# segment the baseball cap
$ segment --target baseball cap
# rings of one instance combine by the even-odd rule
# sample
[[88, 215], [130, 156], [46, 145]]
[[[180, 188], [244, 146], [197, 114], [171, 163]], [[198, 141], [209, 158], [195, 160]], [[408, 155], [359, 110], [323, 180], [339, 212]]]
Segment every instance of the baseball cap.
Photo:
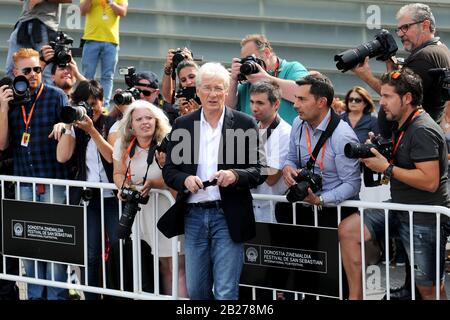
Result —
[[157, 89], [159, 88], [159, 81], [157, 76], [154, 72], [150, 71], [142, 71], [144, 72], [140, 72], [136, 73], [136, 85], [139, 85], [140, 80], [147, 80], [151, 83], [144, 85], [155, 89]]

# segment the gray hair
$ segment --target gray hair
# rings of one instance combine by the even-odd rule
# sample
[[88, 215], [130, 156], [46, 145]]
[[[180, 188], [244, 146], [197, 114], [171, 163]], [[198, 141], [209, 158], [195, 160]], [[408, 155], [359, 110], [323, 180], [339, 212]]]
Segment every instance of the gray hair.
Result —
[[413, 21], [416, 22], [427, 20], [431, 21], [430, 22], [430, 32], [434, 34], [436, 28], [436, 24], [435, 19], [430, 7], [428, 5], [420, 3], [415, 3], [411, 4], [408, 4], [400, 8], [395, 17], [398, 19], [407, 15], [410, 15]]
[[196, 77], [196, 85], [198, 89], [201, 86], [204, 76], [217, 77], [224, 81], [223, 82], [225, 91], [226, 90], [228, 90], [230, 83], [230, 75], [226, 68], [222, 65], [220, 63], [210, 62], [201, 66]]
[[250, 96], [251, 95], [255, 93], [266, 93], [269, 101], [272, 105], [273, 104], [281, 99], [281, 90], [279, 86], [279, 85], [274, 82], [269, 81], [265, 80], [261, 80], [251, 85], [249, 92]]

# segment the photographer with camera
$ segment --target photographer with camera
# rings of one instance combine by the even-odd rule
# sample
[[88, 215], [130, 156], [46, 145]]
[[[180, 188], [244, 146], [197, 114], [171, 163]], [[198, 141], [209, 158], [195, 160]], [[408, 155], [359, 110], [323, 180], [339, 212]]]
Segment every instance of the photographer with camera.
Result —
[[[448, 152], [443, 131], [420, 106], [422, 101], [423, 91], [420, 77], [406, 68], [401, 71], [394, 71], [384, 74], [381, 78], [381, 98], [380, 103], [389, 121], [394, 121], [397, 125], [393, 135], [391, 161], [387, 160], [376, 148], [369, 148], [374, 157], [362, 159], [363, 163], [373, 171], [383, 173], [385, 181], [390, 181], [391, 201], [395, 203], [449, 206], [450, 200], [447, 187]], [[413, 216], [415, 283], [423, 299], [435, 299], [436, 262], [436, 217], [432, 214], [415, 212]], [[343, 221], [339, 227], [339, 232], [343, 261], [350, 289], [350, 299], [362, 299], [361, 266], [361, 241], [360, 216], [356, 214]], [[367, 209], [364, 215], [364, 241], [384, 237], [385, 217], [384, 210]], [[389, 232], [397, 231], [410, 259], [409, 212], [391, 210], [389, 216]], [[441, 272], [443, 277], [444, 251], [447, 234], [441, 227]], [[446, 297], [442, 281], [441, 286], [441, 296]], [[447, 218], [442, 216], [442, 223], [446, 223]]]
[[[172, 291], [172, 248], [171, 241], [158, 232], [158, 248], [156, 248], [154, 241], [155, 224], [157, 220], [170, 206], [169, 200], [164, 197], [159, 197], [158, 212], [154, 212], [154, 203], [149, 202], [149, 193], [151, 189], [168, 189], [163, 179], [158, 154], [166, 151], [163, 142], [170, 130], [170, 126], [167, 118], [161, 110], [149, 102], [143, 100], [139, 100], [132, 103], [129, 107], [120, 123], [120, 137], [114, 145], [114, 181], [119, 189], [119, 198], [126, 203], [119, 223], [119, 237], [128, 240], [136, 214], [141, 211], [139, 219], [140, 238], [152, 248], [153, 252], [158, 249], [161, 276], [162, 293], [170, 295]], [[179, 295], [187, 297], [185, 279], [183, 245], [179, 259]], [[143, 271], [143, 287], [145, 291], [152, 291], [153, 285], [152, 274], [148, 274], [147, 270], [152, 268], [154, 264], [150, 266], [142, 266]]]
[[[80, 181], [113, 183], [113, 171], [112, 158], [113, 148], [107, 141], [110, 128], [115, 121], [102, 113], [103, 109], [103, 89], [95, 79], [88, 81], [81, 81], [71, 95], [72, 106], [66, 107], [61, 114], [61, 118], [68, 126], [58, 144], [57, 153], [59, 163], [64, 163], [75, 156], [75, 179]], [[87, 207], [88, 253], [88, 284], [92, 286], [100, 286], [99, 268], [102, 255], [101, 249], [102, 245], [101, 238], [101, 208], [103, 200], [105, 228], [106, 235], [111, 248], [118, 248], [117, 228], [118, 224], [118, 202], [112, 190], [104, 190], [102, 199], [99, 189], [91, 189], [92, 193]], [[71, 203], [79, 204], [81, 199], [81, 193], [75, 194], [78, 190], [74, 189], [70, 197]], [[98, 294], [85, 292], [85, 300], [94, 300], [99, 298]], [[75, 132], [71, 129], [72, 124], [75, 128]], [[108, 277], [107, 287], [111, 281]]]
[[[72, 0], [53, 0], [49, 1], [43, 0], [20, 0], [24, 3], [21, 14], [8, 41], [8, 52], [6, 62], [6, 76], [13, 77], [14, 62], [13, 61], [13, 54], [21, 48], [31, 48], [39, 51], [43, 45], [54, 39], [59, 25], [61, 8], [61, 3], [72, 3]], [[50, 74], [50, 70], [44, 74], [46, 84], [51, 84]]]
[[296, 80], [308, 74], [306, 68], [298, 62], [289, 62], [278, 57], [275, 53], [269, 41], [264, 35], [256, 34], [252, 34], [245, 37], [241, 42], [241, 58], [233, 58], [231, 66], [231, 81], [229, 91], [226, 102], [226, 105], [251, 115], [249, 87], [252, 84], [259, 80], [265, 79], [277, 83], [282, 92], [282, 99], [279, 110], [280, 116], [291, 125], [297, 115], [293, 106], [295, 99], [295, 80]]
[[[359, 163], [357, 159], [349, 159], [344, 154], [345, 143], [358, 141], [356, 134], [331, 108], [334, 95], [334, 91], [331, 81], [322, 74], [310, 75], [296, 81], [297, 86], [295, 107], [299, 116], [295, 120], [291, 132], [288, 156], [283, 169], [283, 176], [286, 183], [289, 187], [287, 197], [290, 202], [302, 201], [319, 206], [319, 225], [333, 227], [337, 226], [337, 210], [326, 205], [335, 205], [349, 199], [357, 199], [361, 183], [360, 176]], [[313, 225], [313, 207], [304, 205], [297, 212], [297, 224]], [[277, 214], [277, 222], [292, 222], [292, 217]], [[356, 211], [355, 208], [342, 208], [342, 218]], [[312, 214], [304, 214], [309, 211]]]
[[[33, 49], [21, 48], [13, 55], [15, 80], [11, 81], [14, 91], [9, 84], [0, 87], [0, 150], [4, 150], [10, 145], [13, 151], [14, 175], [40, 178], [63, 179], [69, 178], [69, 168], [57, 162], [56, 154], [57, 140], [61, 138], [61, 134], [64, 124], [58, 122], [60, 111], [68, 104], [66, 95], [59, 89], [42, 83], [42, 69], [39, 64], [39, 53]], [[64, 289], [48, 287], [46, 297], [44, 293], [44, 286], [32, 284], [28, 284], [28, 299], [64, 299]], [[43, 202], [50, 202], [50, 189], [48, 185], [36, 184], [36, 201]], [[38, 278], [51, 279], [52, 273], [52, 263], [38, 262]], [[22, 183], [20, 187], [21, 200], [33, 201], [33, 185]], [[67, 281], [66, 266], [59, 264], [54, 264], [54, 281]], [[55, 203], [65, 203], [65, 188], [61, 186], [53, 186], [53, 199]], [[23, 260], [28, 277], [34, 277], [34, 262], [30, 260]], [[22, 95], [17, 95], [18, 87], [24, 90]], [[21, 80], [19, 86], [17, 79]]]
[[[430, 115], [435, 121], [440, 122], [444, 108], [441, 96], [437, 89], [438, 80], [428, 74], [428, 70], [434, 68], [439, 68], [450, 67], [450, 50], [440, 41], [439, 37], [435, 37], [436, 23], [433, 13], [428, 5], [419, 3], [404, 5], [397, 13], [396, 17], [398, 22], [398, 26], [396, 32], [402, 43], [405, 50], [410, 53], [402, 65], [394, 65], [391, 60], [387, 60], [387, 71], [391, 71], [400, 67], [409, 68], [422, 78], [423, 90], [423, 97], [422, 106]], [[367, 56], [364, 62], [352, 69], [356, 76], [357, 76], [371, 86], [376, 92], [380, 93], [381, 87], [381, 80], [374, 76], [368, 63], [369, 59]], [[380, 128], [385, 138], [390, 138], [392, 123], [386, 121], [386, 116], [381, 107], [378, 117]]]
[[98, 63], [100, 62], [101, 70], [100, 82], [104, 91], [104, 104], [105, 108], [109, 109], [115, 70], [118, 61], [119, 41], [119, 26], [121, 17], [126, 17], [128, 6], [128, 0], [104, 0], [100, 1], [90, 0], [80, 0], [80, 9], [81, 15], [86, 17], [84, 31], [82, 38], [85, 42], [83, 47], [82, 60], [82, 66], [83, 74], [89, 79], [94, 79]]
[[51, 63], [54, 59], [55, 54], [55, 50], [48, 44], [43, 46], [40, 52], [41, 67], [45, 69], [46, 68], [50, 68], [51, 72], [51, 76], [52, 84], [57, 87], [61, 89], [65, 92], [69, 98], [75, 85], [77, 81], [83, 81], [87, 80], [80, 72], [76, 62], [73, 58], [69, 53], [70, 60], [66, 63]]
[[[164, 72], [162, 82], [162, 94], [165, 100], [170, 103], [175, 103], [176, 86], [177, 74], [177, 68], [180, 62], [185, 60], [189, 61], [193, 61], [193, 54], [188, 48], [184, 47], [185, 48], [176, 48], [178, 49], [169, 48], [167, 52], [165, 65], [164, 66]], [[190, 76], [187, 81], [190, 79], [195, 81], [195, 76]], [[178, 81], [181, 82], [180, 78], [178, 76]], [[185, 86], [181, 83], [180, 86]]]

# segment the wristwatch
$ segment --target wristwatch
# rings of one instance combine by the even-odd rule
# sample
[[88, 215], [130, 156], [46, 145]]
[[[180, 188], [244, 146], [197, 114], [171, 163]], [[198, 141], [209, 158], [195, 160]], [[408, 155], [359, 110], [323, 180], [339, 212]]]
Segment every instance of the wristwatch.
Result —
[[393, 171], [394, 165], [392, 164], [390, 164], [383, 173], [383, 178], [381, 179], [381, 183], [384, 184], [388, 184], [393, 175]]
[[324, 200], [322, 196], [319, 196], [319, 201], [318, 208], [321, 209], [322, 209], [322, 207], [324, 204]]

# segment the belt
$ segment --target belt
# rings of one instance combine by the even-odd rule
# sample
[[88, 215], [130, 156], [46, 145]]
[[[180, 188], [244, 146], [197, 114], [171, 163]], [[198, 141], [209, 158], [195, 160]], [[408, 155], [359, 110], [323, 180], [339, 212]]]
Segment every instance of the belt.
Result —
[[188, 203], [188, 207], [193, 208], [191, 207], [200, 208], [209, 209], [214, 208], [218, 209], [222, 207], [222, 203], [221, 200], [214, 200], [216, 201], [211, 201], [195, 203]]

